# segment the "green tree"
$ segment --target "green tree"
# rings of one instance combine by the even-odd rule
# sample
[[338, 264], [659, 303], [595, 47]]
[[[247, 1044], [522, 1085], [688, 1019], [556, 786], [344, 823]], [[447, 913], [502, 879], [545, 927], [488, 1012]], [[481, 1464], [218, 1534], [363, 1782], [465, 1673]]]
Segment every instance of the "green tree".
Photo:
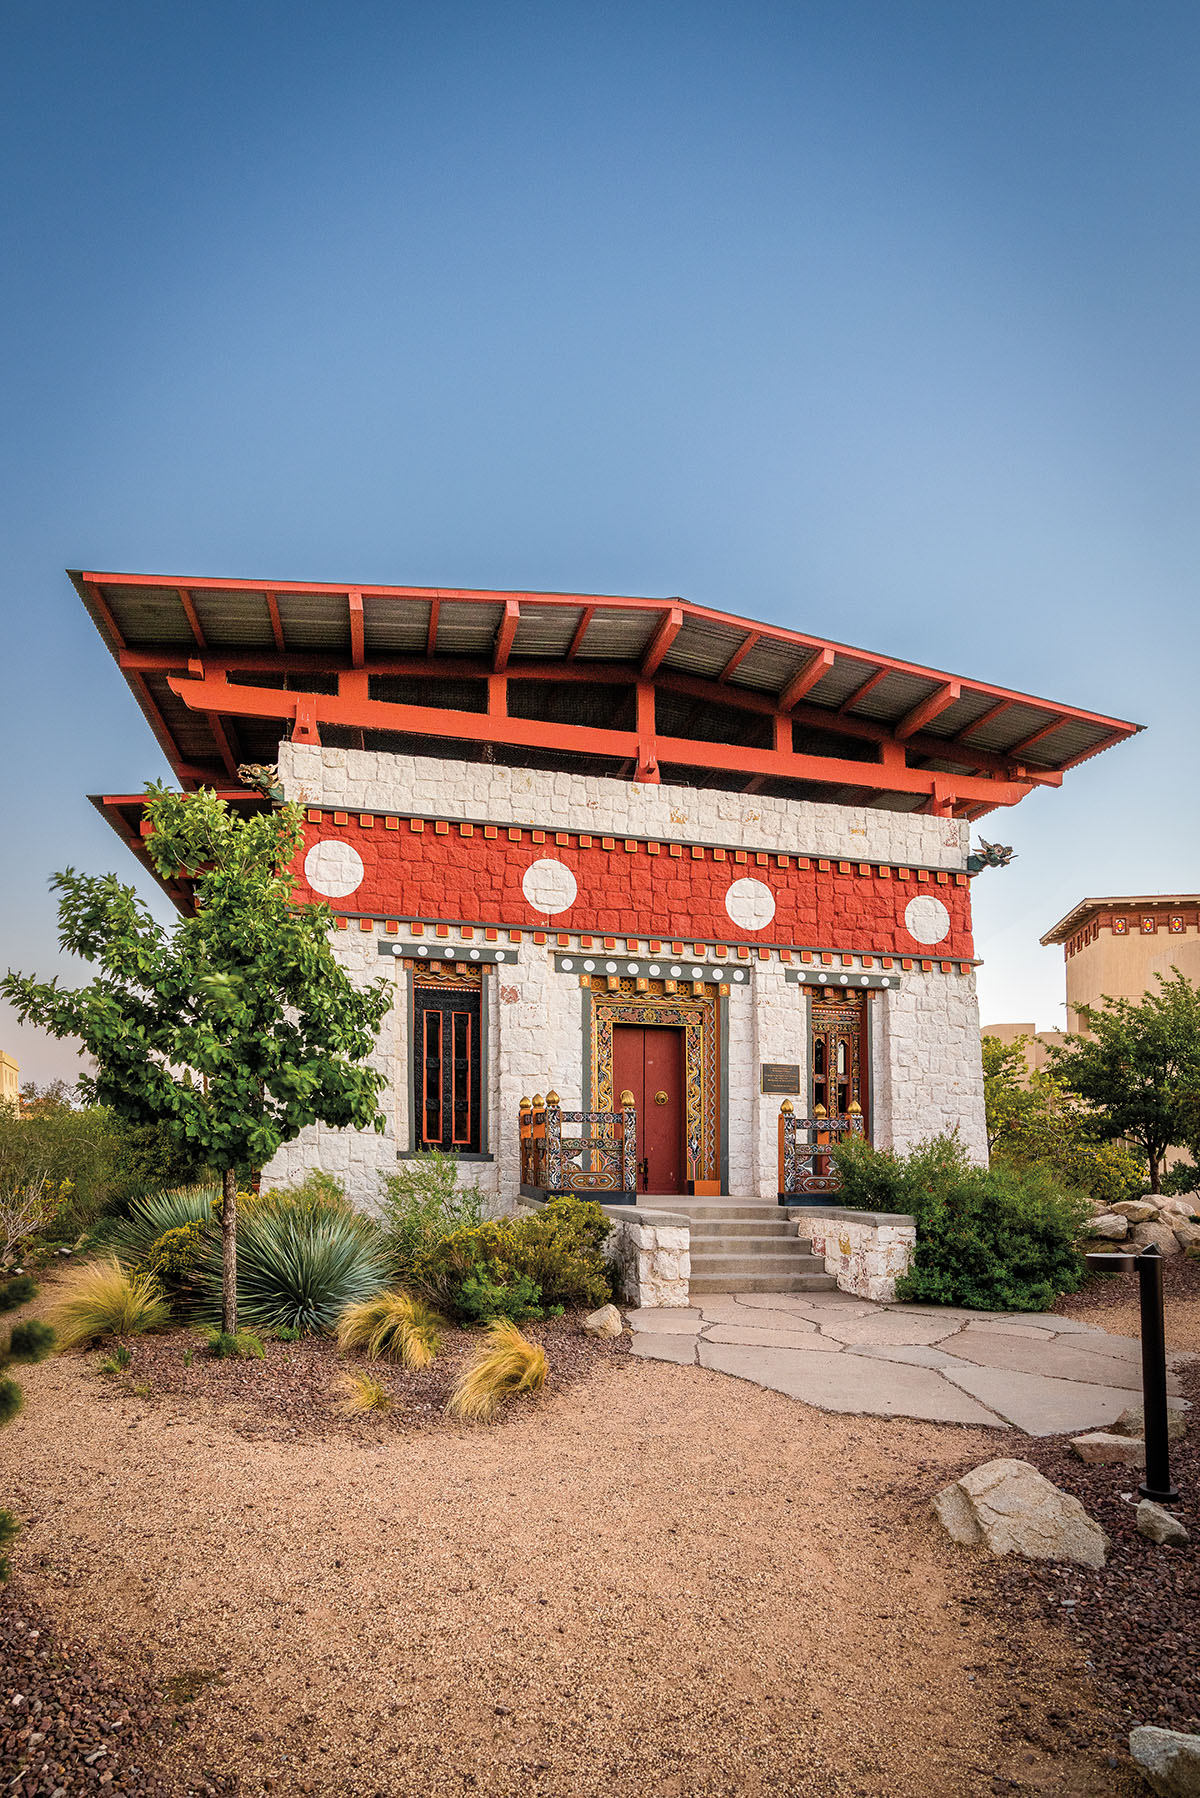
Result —
[[1200, 991], [1175, 967], [1169, 978], [1157, 973], [1158, 990], [1148, 991], [1140, 1001], [1105, 996], [1100, 1007], [1079, 1009], [1090, 1035], [1069, 1037], [1064, 1045], [1051, 1049], [1051, 1068], [1055, 1078], [1086, 1102], [1096, 1135], [1111, 1141], [1121, 1139], [1137, 1144], [1148, 1160], [1151, 1193], [1159, 1193], [1164, 1155], [1169, 1147], [1187, 1143], [1197, 1124], [1196, 1095], [1200, 1085]]
[[0, 988], [19, 1013], [57, 1036], [79, 1038], [98, 1064], [95, 1075], [80, 1083], [86, 1095], [135, 1125], [160, 1124], [184, 1151], [222, 1174], [223, 1329], [237, 1329], [236, 1200], [238, 1170], [257, 1169], [309, 1124], [385, 1128], [376, 1104], [385, 1075], [364, 1065], [391, 999], [384, 981], [357, 990], [335, 959], [329, 941], [330, 907], [294, 903], [291, 864], [302, 843], [301, 809], [293, 804], [243, 818], [209, 791], [184, 795], [154, 783], [147, 786], [148, 853], [164, 879], [191, 878], [195, 910], [165, 930], [117, 876], [88, 877], [70, 869], [55, 875], [61, 947], [100, 967], [98, 978], [76, 991], [9, 972]]
[[1022, 1035], [1009, 1045], [996, 1036], [984, 1035], [982, 1039], [986, 1126], [989, 1154], [1002, 1139], [1018, 1130], [1034, 1107], [1035, 1101], [1029, 1087], [1029, 1074], [1025, 1051], [1028, 1038]]
[[1025, 1059], [1026, 1037], [1009, 1046], [990, 1036], [983, 1038], [984, 1085], [989, 1151], [993, 1165], [1003, 1163], [1015, 1168], [1043, 1167], [1053, 1172], [1064, 1186], [1086, 1194], [1094, 1201], [1106, 1207], [1132, 1197], [1145, 1187], [1146, 1164], [1122, 1142], [1104, 1140], [1090, 1109], [1060, 1079], [1043, 1069], [1029, 1071]]

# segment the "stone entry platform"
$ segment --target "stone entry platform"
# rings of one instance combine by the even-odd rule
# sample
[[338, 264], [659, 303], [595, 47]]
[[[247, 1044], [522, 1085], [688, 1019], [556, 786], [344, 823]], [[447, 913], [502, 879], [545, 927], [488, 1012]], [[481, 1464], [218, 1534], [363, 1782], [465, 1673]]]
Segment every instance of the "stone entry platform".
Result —
[[[994, 1314], [947, 1307], [873, 1303], [836, 1291], [792, 1294], [750, 1292], [703, 1295], [689, 1309], [629, 1310], [624, 1314], [634, 1333], [632, 1352], [641, 1357], [704, 1367], [772, 1389], [825, 1410], [1017, 1429], [1034, 1437], [1106, 1428], [1141, 1397], [1140, 1344], [1067, 1317], [1044, 1314]], [[1175, 1353], [1168, 1360], [1174, 1365], [1191, 1357]], [[1176, 1393], [1179, 1382], [1171, 1375], [1168, 1389]]]

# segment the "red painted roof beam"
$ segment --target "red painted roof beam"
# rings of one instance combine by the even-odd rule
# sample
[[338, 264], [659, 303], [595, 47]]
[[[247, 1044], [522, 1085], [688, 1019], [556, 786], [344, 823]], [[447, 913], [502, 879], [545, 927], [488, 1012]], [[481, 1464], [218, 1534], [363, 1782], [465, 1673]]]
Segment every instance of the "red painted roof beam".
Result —
[[664, 613], [652, 639], [643, 661], [641, 671], [642, 677], [647, 678], [655, 673], [682, 627], [683, 611], [678, 607], [673, 607]]
[[519, 601], [507, 599], [504, 604], [504, 611], [497, 630], [493, 660], [493, 672], [502, 673], [507, 667], [509, 656], [521, 617]]
[[903, 741], [913, 735], [959, 700], [961, 693], [960, 682], [951, 681], [937, 689], [912, 709], [894, 728], [894, 734], [897, 740]]

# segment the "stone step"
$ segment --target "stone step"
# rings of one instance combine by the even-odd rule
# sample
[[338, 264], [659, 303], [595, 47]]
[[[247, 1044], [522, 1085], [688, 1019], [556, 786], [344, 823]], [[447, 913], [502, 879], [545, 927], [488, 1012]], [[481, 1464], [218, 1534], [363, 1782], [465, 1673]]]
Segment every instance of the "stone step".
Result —
[[796, 1240], [795, 1231], [783, 1220], [748, 1218], [700, 1219], [692, 1222], [690, 1232], [692, 1241], [724, 1238], [734, 1236], [766, 1241], [785, 1240]]
[[732, 1276], [739, 1273], [753, 1274], [825, 1273], [824, 1259], [804, 1252], [798, 1247], [794, 1253], [761, 1251], [745, 1253], [716, 1251], [703, 1248], [691, 1251], [692, 1274]]
[[691, 1220], [717, 1219], [739, 1217], [756, 1217], [786, 1221], [787, 1212], [772, 1201], [724, 1201], [712, 1199], [703, 1199], [689, 1202], [661, 1201], [661, 1209], [672, 1211]]
[[691, 1276], [689, 1292], [697, 1296], [745, 1292], [785, 1294], [836, 1290], [836, 1280], [825, 1273], [764, 1274], [760, 1272], [735, 1276], [703, 1274]]

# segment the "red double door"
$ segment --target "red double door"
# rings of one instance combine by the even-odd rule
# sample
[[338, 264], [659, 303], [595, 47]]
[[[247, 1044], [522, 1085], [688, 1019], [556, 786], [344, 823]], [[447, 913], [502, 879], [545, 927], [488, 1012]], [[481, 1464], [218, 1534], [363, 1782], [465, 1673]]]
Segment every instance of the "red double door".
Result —
[[686, 1113], [684, 1031], [680, 1027], [619, 1025], [613, 1027], [613, 1104], [619, 1106], [622, 1091], [632, 1091], [637, 1115], [639, 1173], [638, 1190], [659, 1195], [685, 1192], [687, 1184], [685, 1145]]

